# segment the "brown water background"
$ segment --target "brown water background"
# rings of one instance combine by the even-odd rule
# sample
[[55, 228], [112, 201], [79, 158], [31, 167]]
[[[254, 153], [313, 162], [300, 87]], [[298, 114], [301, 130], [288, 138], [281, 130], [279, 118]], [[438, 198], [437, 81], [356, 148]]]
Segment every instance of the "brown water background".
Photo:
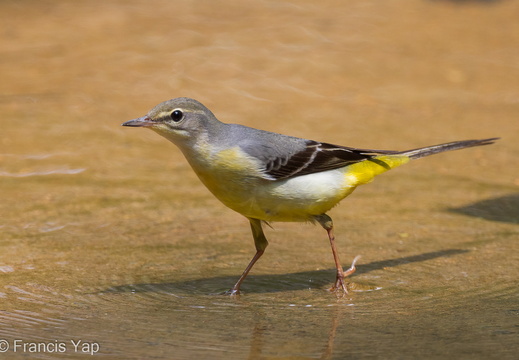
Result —
[[[519, 227], [519, 3], [515, 1], [160, 1], [35, 1], [0, 1], [0, 351], [10, 358], [92, 358], [87, 352], [100, 345], [95, 357], [130, 359], [417, 359], [514, 359], [519, 351], [518, 251]], [[178, 96], [194, 97], [209, 107], [221, 120], [312, 139], [362, 148], [405, 149], [456, 140], [502, 136], [497, 144], [434, 156], [392, 171], [361, 188], [330, 213], [335, 222], [339, 250], [345, 266], [359, 253], [362, 257], [348, 297], [338, 300], [326, 291], [334, 277], [333, 262], [324, 230], [308, 224], [277, 224], [266, 232], [271, 244], [243, 286], [244, 295], [236, 299], [214, 294], [230, 288], [255, 251], [247, 220], [221, 205], [200, 183], [177, 148], [150, 131], [119, 127], [122, 122], [145, 114], [154, 104]], [[30, 343], [46, 343], [48, 348], [30, 352]], [[74, 349], [71, 340], [87, 346]]]

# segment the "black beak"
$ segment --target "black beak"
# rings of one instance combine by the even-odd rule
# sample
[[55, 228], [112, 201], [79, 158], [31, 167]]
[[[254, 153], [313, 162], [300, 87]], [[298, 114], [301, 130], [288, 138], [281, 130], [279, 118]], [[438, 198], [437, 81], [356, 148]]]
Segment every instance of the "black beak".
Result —
[[130, 120], [121, 124], [122, 126], [139, 127], [145, 127], [152, 126], [157, 123], [153, 121], [148, 117], [146, 116], [135, 119], [131, 120]]

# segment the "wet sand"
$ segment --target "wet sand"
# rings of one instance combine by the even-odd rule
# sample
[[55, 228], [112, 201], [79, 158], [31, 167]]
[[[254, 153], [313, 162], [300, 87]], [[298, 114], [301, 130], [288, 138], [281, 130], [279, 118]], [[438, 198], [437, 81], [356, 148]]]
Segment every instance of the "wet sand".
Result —
[[[517, 158], [519, 154], [519, 37], [518, 6], [514, 1], [318, 2], [156, 1], [3, 1], [0, 5], [0, 107], [2, 127], [0, 142], [0, 349], [13, 358], [59, 358], [96, 356], [127, 359], [406, 358], [515, 358], [518, 349], [518, 260], [519, 210]], [[361, 254], [357, 273], [350, 278], [350, 294], [340, 301], [327, 291], [334, 278], [333, 261], [324, 230], [309, 224], [276, 223], [265, 232], [271, 244], [242, 287], [244, 294], [235, 299], [217, 294], [231, 287], [255, 251], [247, 220], [221, 205], [200, 183], [176, 147], [148, 130], [121, 128], [120, 123], [143, 115], [159, 101], [187, 95], [205, 103], [220, 120], [317, 140], [363, 148], [404, 149], [457, 140], [499, 136], [503, 138], [494, 145], [443, 154], [416, 161], [378, 177], [373, 183], [362, 187], [329, 213], [335, 222], [338, 245], [344, 267]], [[46, 348], [30, 352], [31, 343], [46, 344]]]

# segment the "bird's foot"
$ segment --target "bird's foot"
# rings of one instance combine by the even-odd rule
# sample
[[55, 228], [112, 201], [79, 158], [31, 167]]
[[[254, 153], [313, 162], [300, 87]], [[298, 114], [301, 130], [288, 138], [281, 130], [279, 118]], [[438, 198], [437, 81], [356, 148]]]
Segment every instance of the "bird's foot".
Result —
[[220, 294], [222, 295], [226, 295], [232, 297], [236, 297], [240, 295], [241, 293], [239, 289], [231, 288], [231, 289]]
[[344, 283], [344, 278], [342, 274], [341, 275], [337, 274], [336, 282], [335, 283], [329, 290], [331, 292], [335, 293], [338, 297], [342, 297], [348, 294], [347, 288], [345, 282]]
[[328, 290], [334, 293], [339, 297], [343, 297], [348, 294], [346, 283], [344, 278], [354, 273], [356, 270], [355, 264], [361, 256], [356, 256], [354, 259], [350, 268], [345, 271], [341, 269], [337, 269], [337, 274], [335, 284]]

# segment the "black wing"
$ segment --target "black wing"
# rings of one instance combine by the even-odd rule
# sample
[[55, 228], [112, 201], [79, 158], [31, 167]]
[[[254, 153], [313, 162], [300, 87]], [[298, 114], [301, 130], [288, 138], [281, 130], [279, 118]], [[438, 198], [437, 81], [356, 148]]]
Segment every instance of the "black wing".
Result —
[[340, 146], [308, 140], [306, 143], [306, 148], [298, 152], [287, 158], [278, 157], [268, 162], [265, 173], [276, 180], [336, 169], [362, 161], [369, 159], [377, 155], [399, 153], [396, 151], [360, 149]]

